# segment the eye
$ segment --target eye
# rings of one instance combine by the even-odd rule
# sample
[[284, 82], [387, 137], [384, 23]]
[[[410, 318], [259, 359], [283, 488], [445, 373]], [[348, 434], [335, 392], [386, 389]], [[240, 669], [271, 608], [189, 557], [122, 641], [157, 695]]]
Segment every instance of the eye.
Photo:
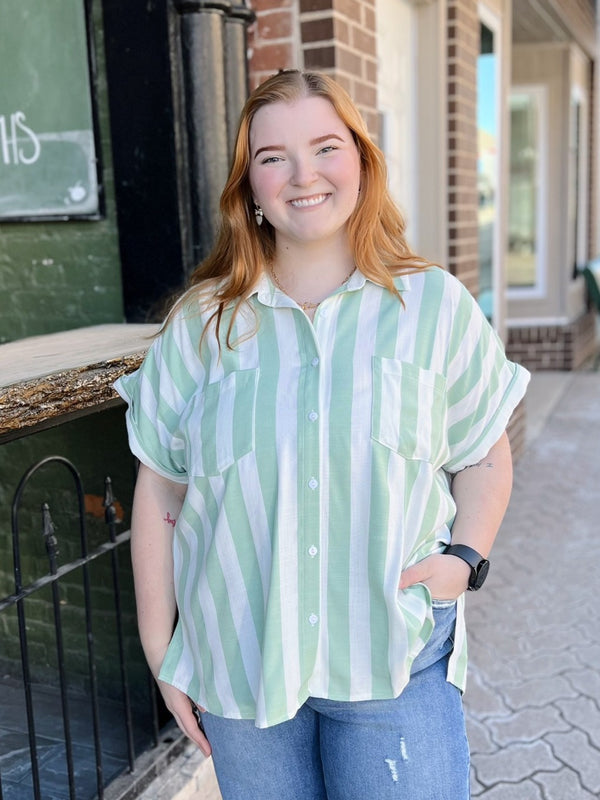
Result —
[[326, 153], [337, 150], [338, 148], [334, 145], [327, 145], [320, 149], [319, 153]]
[[282, 160], [280, 157], [276, 156], [270, 156], [263, 159], [262, 159], [260, 163], [263, 164], [275, 163]]

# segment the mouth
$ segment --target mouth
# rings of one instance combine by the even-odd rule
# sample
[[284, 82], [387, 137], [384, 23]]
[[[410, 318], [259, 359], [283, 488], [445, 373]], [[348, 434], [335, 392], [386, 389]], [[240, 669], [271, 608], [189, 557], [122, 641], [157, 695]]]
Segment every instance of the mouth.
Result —
[[307, 208], [320, 205], [328, 199], [330, 195], [329, 193], [322, 193], [324, 194], [313, 195], [309, 197], [301, 198], [296, 198], [288, 201], [291, 206], [295, 208]]

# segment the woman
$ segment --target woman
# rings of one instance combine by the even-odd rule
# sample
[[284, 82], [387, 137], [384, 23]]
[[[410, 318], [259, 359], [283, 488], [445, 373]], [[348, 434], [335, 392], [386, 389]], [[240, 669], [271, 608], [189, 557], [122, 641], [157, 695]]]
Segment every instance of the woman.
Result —
[[464, 591], [484, 582], [489, 552], [509, 499], [512, 476], [505, 426], [526, 388], [528, 373], [505, 359], [502, 346], [463, 286], [448, 274], [411, 253], [404, 238], [404, 224], [387, 191], [384, 161], [348, 95], [328, 77], [288, 70], [269, 79], [254, 92], [243, 109], [231, 173], [222, 196], [222, 229], [214, 251], [194, 274], [191, 287], [176, 304], [139, 372], [119, 380], [118, 390], [130, 405], [127, 417], [132, 450], [141, 460], [132, 520], [132, 548], [140, 633], [147, 659], [167, 705], [183, 732], [212, 756], [224, 800], [232, 798], [462, 800], [469, 797], [469, 764], [461, 697], [465, 679]]

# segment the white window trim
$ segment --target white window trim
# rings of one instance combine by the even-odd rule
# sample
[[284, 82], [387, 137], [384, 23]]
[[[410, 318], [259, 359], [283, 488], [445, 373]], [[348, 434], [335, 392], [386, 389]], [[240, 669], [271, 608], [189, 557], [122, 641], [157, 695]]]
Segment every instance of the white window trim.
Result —
[[574, 85], [571, 90], [571, 101], [580, 104], [579, 138], [578, 146], [580, 156], [579, 160], [578, 195], [575, 199], [578, 210], [578, 221], [575, 246], [574, 250], [576, 262], [579, 267], [584, 266], [587, 261], [588, 202], [589, 190], [589, 111], [586, 93], [580, 85]]

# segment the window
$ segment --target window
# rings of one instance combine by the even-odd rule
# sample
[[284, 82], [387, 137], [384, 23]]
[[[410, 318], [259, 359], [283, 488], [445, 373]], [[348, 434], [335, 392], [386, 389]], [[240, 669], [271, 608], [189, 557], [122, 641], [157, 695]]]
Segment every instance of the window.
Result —
[[496, 36], [493, 29], [482, 22], [480, 26], [480, 52], [477, 63], [478, 176], [478, 243], [479, 265], [479, 290], [478, 301], [488, 319], [492, 320], [494, 304], [494, 275], [495, 271], [498, 203], [498, 142], [499, 136], [498, 113], [498, 58], [496, 52]]
[[522, 87], [514, 90], [510, 97], [510, 150], [507, 279], [509, 289], [530, 294], [543, 294], [545, 276], [543, 272], [545, 236], [542, 223], [545, 218], [543, 183], [545, 173], [544, 160], [543, 120], [545, 115], [545, 90], [541, 87]]

